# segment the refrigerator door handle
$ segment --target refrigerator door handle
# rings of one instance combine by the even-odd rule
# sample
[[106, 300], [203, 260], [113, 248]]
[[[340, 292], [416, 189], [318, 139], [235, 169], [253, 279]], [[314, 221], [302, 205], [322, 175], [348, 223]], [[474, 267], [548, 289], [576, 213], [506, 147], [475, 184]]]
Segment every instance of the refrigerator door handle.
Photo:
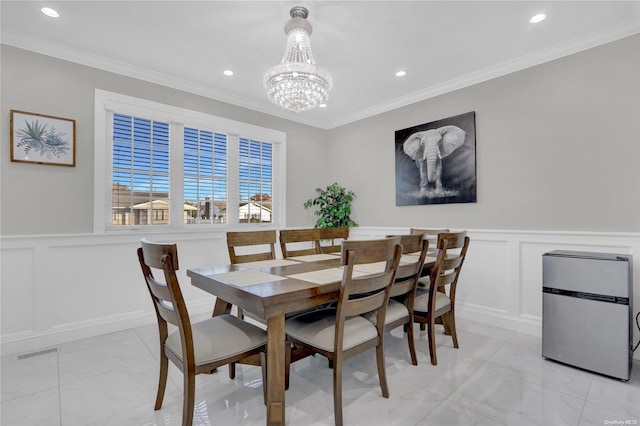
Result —
[[625, 305], [629, 305], [629, 298], [607, 295], [597, 294], [585, 292], [579, 292], [547, 287], [543, 287], [543, 293], [548, 293], [561, 296], [578, 298], [580, 299]]
[[620, 303], [619, 298], [615, 296], [600, 295], [596, 294], [576, 292], [575, 297], [582, 299], [592, 300], [596, 301], [612, 303]]

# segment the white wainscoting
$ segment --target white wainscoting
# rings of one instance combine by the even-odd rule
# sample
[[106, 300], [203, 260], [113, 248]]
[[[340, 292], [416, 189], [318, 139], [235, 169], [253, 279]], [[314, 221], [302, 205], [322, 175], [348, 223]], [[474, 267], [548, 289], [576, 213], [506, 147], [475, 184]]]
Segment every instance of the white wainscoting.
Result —
[[[3, 237], [1, 241], [1, 341], [3, 354], [16, 353], [54, 346], [60, 343], [126, 329], [155, 322], [155, 314], [139, 268], [136, 253], [141, 235], [70, 235]], [[629, 254], [633, 256], [634, 304], [633, 315], [640, 311], [640, 234], [537, 231], [469, 230], [471, 244], [459, 283], [457, 298], [457, 316], [468, 319], [534, 335], [541, 335], [541, 301], [542, 253], [556, 249], [591, 251]], [[155, 233], [146, 237], [156, 241], [169, 241], [178, 243], [182, 288], [192, 316], [212, 311], [214, 298], [191, 286], [185, 272], [188, 268], [228, 262], [224, 232]], [[360, 227], [352, 229], [352, 238], [365, 239], [407, 232], [407, 228]], [[634, 321], [634, 343], [640, 339]], [[640, 349], [634, 357], [640, 359]]]

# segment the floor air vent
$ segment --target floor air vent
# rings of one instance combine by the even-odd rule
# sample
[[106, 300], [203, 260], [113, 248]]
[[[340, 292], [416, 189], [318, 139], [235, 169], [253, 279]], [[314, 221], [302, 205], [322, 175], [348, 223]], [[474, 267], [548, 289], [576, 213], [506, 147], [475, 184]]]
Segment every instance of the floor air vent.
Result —
[[53, 353], [57, 353], [58, 349], [55, 346], [54, 348], [50, 348], [37, 351], [29, 353], [23, 354], [17, 356], [16, 359], [18, 361], [29, 359], [36, 357], [42, 356]]

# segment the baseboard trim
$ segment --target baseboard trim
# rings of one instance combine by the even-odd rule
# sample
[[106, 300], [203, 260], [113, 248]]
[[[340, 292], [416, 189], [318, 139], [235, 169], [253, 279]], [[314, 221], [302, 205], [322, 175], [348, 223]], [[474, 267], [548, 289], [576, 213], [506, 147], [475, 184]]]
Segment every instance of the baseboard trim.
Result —
[[517, 332], [539, 337], [542, 337], [542, 319], [523, 315], [518, 317], [510, 316], [507, 312], [498, 310], [489, 309], [477, 305], [456, 303], [456, 316], [469, 320], [484, 324], [498, 327]]
[[[48, 347], [56, 346], [73, 341], [126, 330], [156, 323], [155, 312], [136, 311], [122, 315], [118, 315], [93, 319], [89, 321], [55, 326], [45, 332], [31, 331], [2, 335], [0, 342], [2, 356], [37, 350]], [[201, 315], [212, 312], [211, 298], [205, 300], [189, 303], [189, 312], [191, 317]]]

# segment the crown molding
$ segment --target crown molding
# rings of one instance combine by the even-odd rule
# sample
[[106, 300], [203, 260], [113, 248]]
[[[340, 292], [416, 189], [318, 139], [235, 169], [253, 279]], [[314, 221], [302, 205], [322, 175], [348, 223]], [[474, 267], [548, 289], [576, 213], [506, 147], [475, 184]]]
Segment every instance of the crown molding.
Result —
[[578, 39], [492, 66], [440, 84], [363, 109], [352, 114], [346, 115], [335, 121], [318, 120], [290, 112], [266, 102], [262, 102], [232, 94], [174, 76], [156, 72], [150, 69], [135, 66], [89, 52], [70, 48], [66, 46], [27, 36], [8, 30], [2, 30], [2, 43], [11, 46], [137, 79], [194, 94], [273, 116], [326, 130], [332, 129], [415, 103], [512, 73], [617, 40], [622, 38], [640, 33], [640, 2], [633, 16], [623, 24], [612, 26], [589, 37]]
[[86, 66], [152, 83], [205, 97], [237, 106], [315, 127], [324, 128], [325, 123], [299, 116], [293, 112], [289, 112], [266, 102], [261, 102], [222, 91], [175, 76], [162, 73], [146, 68], [132, 65], [90, 52], [71, 48], [67, 46], [36, 38], [31, 37], [9, 30], [2, 30], [1, 43], [7, 45]]
[[422, 101], [444, 94], [480, 83], [538, 65], [611, 42], [640, 33], [640, 3], [638, 4], [636, 15], [624, 24], [610, 27], [605, 31], [600, 32], [589, 37], [560, 44], [550, 48], [495, 65], [473, 73], [433, 86], [424, 89], [362, 110], [354, 114], [345, 116], [341, 120], [327, 123], [326, 128], [331, 129]]

